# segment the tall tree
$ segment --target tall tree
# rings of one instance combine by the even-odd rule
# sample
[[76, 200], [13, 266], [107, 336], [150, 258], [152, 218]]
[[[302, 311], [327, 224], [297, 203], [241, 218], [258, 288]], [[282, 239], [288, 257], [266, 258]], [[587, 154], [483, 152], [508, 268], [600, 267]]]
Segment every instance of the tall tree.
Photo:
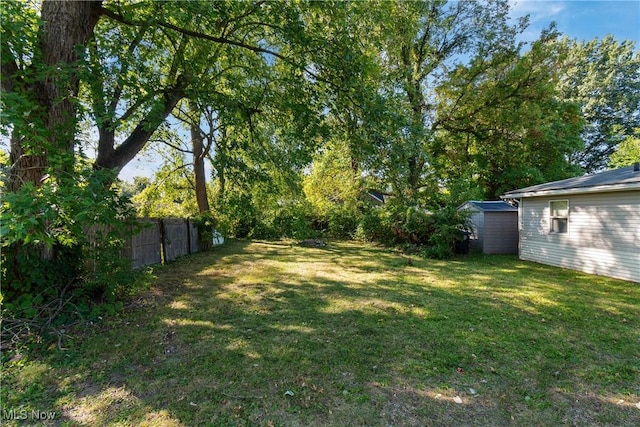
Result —
[[478, 186], [486, 198], [495, 199], [510, 189], [573, 176], [578, 173], [569, 161], [569, 155], [582, 146], [579, 134], [582, 122], [577, 106], [559, 99], [557, 89], [557, 65], [562, 57], [553, 41], [556, 33], [550, 32], [534, 43], [526, 53], [521, 54], [516, 46], [491, 57], [476, 57], [469, 66], [461, 66], [451, 73], [450, 81], [439, 89], [439, 120], [442, 131], [438, 135], [435, 153], [439, 162], [440, 176], [450, 183], [465, 180]]
[[360, 195], [360, 186], [356, 176], [353, 172], [352, 165], [352, 158], [348, 144], [345, 140], [335, 139], [323, 147], [316, 155], [309, 171], [304, 177], [304, 193], [318, 215], [327, 217], [334, 207], [354, 209]]
[[507, 25], [508, 3], [501, 0], [481, 4], [475, 1], [449, 2], [435, 0], [420, 2], [398, 2], [386, 4], [389, 16], [385, 30], [388, 35], [383, 54], [385, 71], [389, 79], [385, 95], [402, 115], [396, 115], [397, 132], [392, 142], [386, 138], [380, 141], [384, 146], [380, 148], [391, 159], [390, 164], [399, 196], [414, 198], [418, 195], [420, 189], [426, 186], [436, 190], [437, 184], [433, 178], [432, 156], [434, 137], [440, 123], [437, 116], [436, 88], [447, 80], [447, 71], [471, 57], [478, 55], [489, 55], [510, 45], [518, 29]]
[[[100, 130], [95, 167], [120, 170], [144, 147], [153, 133], [182, 98], [192, 95], [202, 80], [213, 84], [224, 79], [229, 68], [252, 66], [256, 61], [276, 63], [298, 69], [301, 77], [314, 74], [310, 66], [310, 59], [316, 52], [308, 50], [302, 16], [308, 7], [300, 4], [256, 2], [187, 2], [169, 3], [152, 1], [136, 2], [70, 2], [45, 0], [39, 10], [29, 3], [9, 2], [3, 9], [3, 27], [2, 48], [2, 83], [7, 111], [5, 125], [12, 125], [13, 181], [15, 188], [28, 181], [39, 183], [52, 158], [61, 158], [51, 150], [73, 154], [78, 117], [76, 110], [78, 94], [90, 99], [89, 114]], [[221, 50], [228, 59], [228, 67], [220, 68], [218, 62]], [[31, 127], [46, 130], [46, 135], [37, 137]], [[82, 81], [86, 82], [86, 92], [78, 93]], [[321, 12], [322, 8], [314, 7], [315, 13]], [[321, 34], [314, 34], [315, 39], [322, 39]]]
[[[142, 150], [155, 130], [169, 115], [180, 100], [186, 97], [197, 99], [199, 91], [210, 89], [226, 79], [235, 68], [251, 68], [270, 59], [286, 58], [275, 49], [260, 46], [266, 36], [264, 23], [273, 21], [273, 8], [265, 6], [262, 2], [252, 3], [218, 2], [175, 2], [168, 11], [166, 2], [135, 3], [104, 11], [108, 19], [103, 21], [98, 42], [92, 50], [92, 76], [100, 77], [92, 80], [91, 90], [94, 118], [100, 130], [100, 138], [96, 167], [120, 169]], [[274, 34], [281, 28], [274, 25]], [[128, 49], [119, 49], [123, 44]], [[157, 19], [165, 14], [167, 18]]]
[[572, 161], [578, 164], [588, 173], [603, 169], [607, 164], [610, 156], [622, 141], [633, 135], [634, 129], [640, 127], [640, 53], [632, 41], [619, 42], [609, 35], [601, 39], [594, 39], [590, 41], [579, 41], [566, 38], [559, 41], [561, 48], [566, 50], [566, 60], [558, 66], [562, 76], [559, 82], [561, 98], [579, 104], [585, 123], [581, 136], [585, 143], [585, 147], [572, 153]]
[[204, 213], [210, 210], [207, 193], [205, 166], [205, 159], [206, 153], [204, 143], [204, 136], [199, 126], [192, 125], [190, 131], [193, 154], [193, 162], [194, 176], [196, 200], [198, 205], [198, 209], [200, 213]]

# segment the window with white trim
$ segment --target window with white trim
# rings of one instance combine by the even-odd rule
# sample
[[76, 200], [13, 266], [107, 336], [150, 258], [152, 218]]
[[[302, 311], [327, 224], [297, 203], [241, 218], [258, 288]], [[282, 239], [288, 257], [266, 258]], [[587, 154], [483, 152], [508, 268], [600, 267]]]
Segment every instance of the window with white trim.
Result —
[[549, 202], [550, 214], [550, 233], [568, 233], [569, 205], [568, 200], [557, 200]]

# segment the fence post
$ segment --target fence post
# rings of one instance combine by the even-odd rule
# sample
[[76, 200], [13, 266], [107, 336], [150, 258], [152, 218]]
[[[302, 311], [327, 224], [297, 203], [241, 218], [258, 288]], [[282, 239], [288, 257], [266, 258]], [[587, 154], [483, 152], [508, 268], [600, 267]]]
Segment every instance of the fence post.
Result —
[[186, 234], [187, 232], [187, 252], [189, 255], [192, 254], [191, 245], [191, 227], [190, 218], [187, 218], [186, 221], [187, 229]]
[[166, 233], [164, 219], [160, 218], [162, 219], [159, 219], [160, 231], [161, 256], [161, 262], [164, 264], [168, 263], [167, 262], [166, 241]]
[[129, 224], [126, 228], [126, 235], [124, 236], [125, 242], [123, 248], [123, 255], [130, 260], [131, 266], [134, 270], [136, 268], [135, 263], [134, 257], [133, 238], [134, 227], [133, 224]]

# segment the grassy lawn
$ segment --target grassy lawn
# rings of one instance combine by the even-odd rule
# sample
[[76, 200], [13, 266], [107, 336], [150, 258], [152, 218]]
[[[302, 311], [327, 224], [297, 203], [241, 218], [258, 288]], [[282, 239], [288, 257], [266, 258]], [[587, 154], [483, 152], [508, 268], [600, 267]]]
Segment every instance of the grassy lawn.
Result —
[[[4, 419], [10, 410], [26, 413], [33, 422], [31, 410], [56, 412], [56, 418], [44, 425], [179, 425], [338, 426], [535, 425], [640, 425], [640, 285], [520, 261], [511, 256], [471, 256], [445, 262], [407, 257], [393, 251], [359, 243], [331, 242], [327, 248], [302, 248], [283, 242], [232, 241], [214, 253], [197, 254], [156, 270], [156, 285], [116, 317], [73, 332], [73, 340], [65, 342], [68, 350], [26, 353], [4, 363], [2, 375], [2, 407]], [[3, 420], [5, 426], [24, 422]]]

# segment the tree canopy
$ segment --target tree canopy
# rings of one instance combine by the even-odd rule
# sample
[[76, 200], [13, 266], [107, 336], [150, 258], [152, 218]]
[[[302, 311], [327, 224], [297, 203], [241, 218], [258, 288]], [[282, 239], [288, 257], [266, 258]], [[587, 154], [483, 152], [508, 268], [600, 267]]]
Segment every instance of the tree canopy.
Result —
[[566, 56], [559, 66], [558, 78], [561, 98], [578, 105], [584, 120], [584, 126], [580, 135], [585, 145], [574, 152], [570, 160], [588, 172], [598, 171], [606, 166], [610, 156], [623, 141], [634, 134], [634, 130], [640, 127], [640, 53], [632, 41], [617, 41], [611, 35], [600, 39], [580, 42], [566, 38], [557, 41]]

